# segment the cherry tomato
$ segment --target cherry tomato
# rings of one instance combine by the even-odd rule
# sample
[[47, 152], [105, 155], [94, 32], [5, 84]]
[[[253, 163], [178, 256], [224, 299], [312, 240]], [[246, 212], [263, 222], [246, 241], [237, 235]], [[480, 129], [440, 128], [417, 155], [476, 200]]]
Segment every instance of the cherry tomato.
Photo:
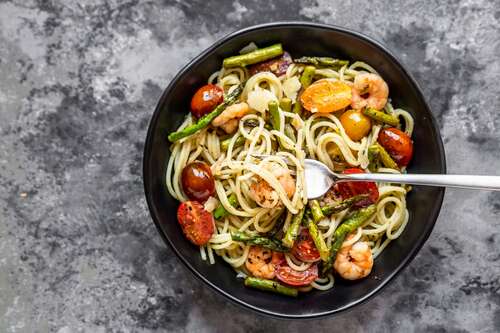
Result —
[[292, 64], [292, 59], [289, 53], [285, 52], [280, 56], [251, 66], [250, 65], [248, 69], [251, 76], [259, 72], [264, 72], [266, 71], [274, 73], [277, 77], [285, 74], [288, 68]]
[[317, 81], [306, 88], [300, 97], [300, 100], [305, 109], [313, 113], [319, 112], [320, 113], [329, 113], [340, 110], [351, 104], [351, 99], [352, 95], [351, 91], [351, 87], [344, 83], [339, 81], [334, 81], [326, 79], [322, 79]]
[[349, 110], [340, 115], [340, 120], [344, 128], [347, 135], [354, 141], [359, 141], [369, 133], [371, 129], [371, 122], [370, 118], [366, 116], [359, 110]]
[[[342, 199], [346, 199], [352, 197], [356, 195], [365, 194], [369, 194], [368, 198], [359, 202], [354, 206], [358, 207], [362, 207], [367, 206], [374, 203], [378, 200], [379, 196], [378, 188], [374, 182], [340, 182], [335, 185], [335, 189]], [[344, 174], [363, 173], [365, 172], [362, 169], [356, 168], [351, 168], [343, 171]]]
[[194, 201], [188, 201], [181, 203], [178, 209], [177, 214], [178, 221], [184, 234], [189, 241], [198, 246], [205, 245], [209, 240], [214, 232], [214, 220], [212, 214], [205, 210], [201, 203]]
[[308, 230], [303, 228], [300, 233], [291, 250], [292, 254], [298, 259], [302, 261], [309, 262], [314, 262], [320, 260], [320, 255]]
[[197, 118], [199, 118], [206, 114], [210, 112], [218, 105], [223, 102], [223, 89], [216, 85], [208, 84], [198, 89], [193, 96], [191, 102], [191, 113]]
[[297, 271], [285, 264], [278, 267], [276, 271], [276, 275], [277, 279], [289, 285], [294, 286], [304, 286], [308, 285], [318, 278], [318, 268], [317, 264], [314, 264], [305, 271]]
[[396, 128], [385, 128], [380, 131], [378, 138], [378, 142], [384, 147], [394, 160], [400, 167], [408, 165], [412, 157], [413, 153], [413, 143], [411, 139], [407, 134]]
[[181, 177], [181, 181], [184, 192], [189, 199], [204, 202], [215, 193], [215, 183], [209, 166], [205, 163], [198, 161], [194, 161], [184, 167]]

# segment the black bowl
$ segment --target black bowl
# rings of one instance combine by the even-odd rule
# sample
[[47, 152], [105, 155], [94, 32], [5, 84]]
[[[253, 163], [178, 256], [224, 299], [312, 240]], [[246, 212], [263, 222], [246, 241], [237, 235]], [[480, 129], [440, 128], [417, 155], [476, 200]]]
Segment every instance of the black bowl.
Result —
[[250, 27], [231, 34], [218, 41], [185, 66], [171, 82], [162, 95], [151, 121], [146, 140], [143, 165], [145, 193], [150, 211], [158, 230], [183, 263], [203, 282], [229, 299], [247, 308], [269, 315], [287, 318], [309, 318], [338, 313], [366, 300], [384, 287], [411, 261], [430, 234], [438, 215], [444, 194], [444, 189], [427, 187], [415, 187], [407, 198], [410, 220], [402, 235], [390, 244], [375, 261], [374, 269], [368, 278], [352, 283], [337, 279], [335, 287], [327, 292], [318, 291], [302, 294], [296, 299], [246, 288], [242, 280], [236, 278], [234, 270], [219, 257], [213, 266], [201, 260], [198, 248], [185, 239], [176, 220], [177, 201], [168, 194], [165, 184], [165, 172], [170, 153], [167, 134], [177, 128], [189, 110], [190, 99], [197, 88], [206, 83], [209, 75], [220, 68], [223, 58], [236, 54], [244, 46], [253, 41], [262, 47], [281, 41], [286, 50], [294, 56], [308, 55], [331, 56], [363, 61], [374, 67], [388, 83], [393, 104], [409, 111], [415, 119], [414, 144], [414, 156], [409, 169], [409, 173], [446, 173], [444, 150], [436, 122], [422, 94], [415, 81], [399, 61], [381, 44], [359, 33], [330, 25], [293, 22], [281, 22]]

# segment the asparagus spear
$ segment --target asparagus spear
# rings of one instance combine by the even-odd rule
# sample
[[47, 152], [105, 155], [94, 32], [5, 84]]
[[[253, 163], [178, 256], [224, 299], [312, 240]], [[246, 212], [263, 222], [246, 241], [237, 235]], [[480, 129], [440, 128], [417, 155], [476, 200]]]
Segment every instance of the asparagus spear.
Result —
[[362, 110], [363, 114], [377, 121], [388, 124], [392, 126], [398, 126], [399, 124], [399, 120], [396, 116], [390, 115], [372, 108], [366, 108]]
[[275, 224], [272, 229], [268, 232], [267, 231], [267, 236], [274, 239], [277, 235], [282, 229], [286, 218], [286, 212], [283, 212], [277, 219], [276, 223]]
[[323, 266], [322, 273], [325, 274], [332, 267], [335, 260], [338, 252], [347, 235], [355, 230], [362, 225], [369, 218], [376, 212], [376, 205], [371, 205], [357, 211], [340, 225], [335, 231], [334, 236], [334, 242], [331, 247], [328, 259]]
[[309, 232], [318, 251], [322, 260], [325, 262], [328, 260], [329, 255], [329, 251], [327, 246], [323, 238], [320, 230], [318, 230], [317, 226], [309, 215], [306, 218], [306, 224], [308, 228]]
[[[233, 138], [229, 138], [224, 140], [221, 142], [221, 150], [226, 151], [227, 151], [228, 148], [231, 140]], [[236, 140], [234, 144], [234, 146], [235, 148], [241, 146], [245, 143], [245, 137], [244, 137], [240, 135]]]
[[241, 232], [232, 232], [231, 235], [233, 241], [239, 241], [248, 244], [260, 246], [279, 252], [288, 252], [289, 249], [284, 246], [277, 240], [261, 236], [257, 236], [249, 235], [245, 233]]
[[299, 80], [303, 88], [304, 89], [308, 87], [312, 82], [313, 77], [315, 73], [315, 67], [313, 66], [306, 66], [303, 71], [301, 76]]
[[[302, 89], [305, 89], [311, 84], [313, 76], [314, 76], [315, 68], [314, 66], [306, 66], [303, 71], [299, 80], [302, 86]], [[299, 98], [297, 98], [297, 100], [295, 104], [294, 103], [293, 112], [296, 113], [300, 113], [302, 109], [302, 106], [299, 100]]]
[[349, 63], [350, 62], [346, 60], [342, 60], [329, 57], [300, 57], [302, 58], [294, 59], [295, 64], [296, 63], [307, 64], [311, 64], [317, 66], [333, 67], [337, 67], [339, 68]]
[[286, 124], [285, 127], [284, 131], [285, 135], [291, 139], [293, 140], [291, 141], [296, 141], [296, 139], [292, 126], [290, 124]]
[[324, 216], [328, 216], [342, 211], [352, 206], [356, 203], [369, 197], [369, 195], [367, 194], [360, 194], [344, 200], [339, 203], [334, 204], [330, 205], [327, 205], [321, 208], [322, 213]]
[[281, 43], [278, 43], [265, 48], [258, 49], [254, 51], [244, 54], [230, 57], [223, 60], [223, 68], [242, 67], [253, 64], [261, 62], [278, 56], [284, 53], [283, 51]]
[[275, 101], [270, 101], [268, 104], [268, 106], [272, 128], [279, 131], [280, 129], [280, 119], [279, 114], [278, 103]]
[[289, 248], [293, 247], [294, 242], [298, 235], [301, 222], [304, 215], [304, 209], [301, 209], [297, 214], [293, 216], [291, 223], [285, 234], [285, 235], [282, 241], [284, 245], [288, 247]]
[[377, 147], [379, 152], [379, 156], [382, 163], [385, 167], [398, 170], [399, 168], [397, 164], [392, 158], [389, 154], [384, 148], [384, 147], [378, 144], [376, 144]]
[[325, 216], [323, 213], [318, 201], [316, 200], [310, 200], [309, 203], [309, 207], [312, 214], [312, 216], [314, 223], [317, 223], [325, 217]]
[[202, 129], [206, 127], [218, 116], [230, 105], [234, 103], [237, 99], [241, 93], [243, 89], [242, 85], [240, 85], [226, 96], [223, 102], [213, 109], [214, 110], [200, 118], [196, 123], [189, 126], [179, 131], [171, 133], [168, 136], [169, 141], [174, 142], [191, 135]]
[[254, 288], [266, 291], [269, 291], [288, 296], [297, 297], [298, 293], [297, 289], [283, 285], [275, 281], [271, 280], [264, 279], [252, 277], [247, 277], [244, 282], [245, 286]]
[[368, 169], [372, 172], [376, 172], [380, 166], [380, 152], [378, 146], [379, 145], [373, 145], [368, 148], [368, 158], [369, 162]]
[[280, 108], [285, 111], [288, 112], [292, 111], [291, 110], [291, 107], [292, 103], [291, 99], [285, 97], [281, 99], [280, 104]]
[[[226, 216], [228, 213], [227, 211], [222, 204], [219, 204], [219, 205], [215, 210], [213, 214], [213, 215], [215, 219], [219, 219]], [[236, 207], [238, 204], [237, 198], [234, 192], [228, 198], [229, 203], [233, 206]]]

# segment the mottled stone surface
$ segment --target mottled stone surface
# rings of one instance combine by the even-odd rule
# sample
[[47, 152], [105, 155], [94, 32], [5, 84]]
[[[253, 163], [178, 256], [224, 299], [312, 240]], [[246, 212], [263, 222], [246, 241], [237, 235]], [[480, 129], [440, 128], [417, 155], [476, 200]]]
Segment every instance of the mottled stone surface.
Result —
[[2, 0], [0, 8], [0, 332], [153, 332], [162, 331], [211, 332], [278, 331], [297, 332], [339, 329], [346, 331], [406, 331], [437, 332], [445, 331], [498, 332], [500, 328], [500, 193], [448, 190], [437, 226], [419, 255], [399, 277], [375, 299], [339, 317], [303, 322], [286, 322], [260, 317], [224, 300], [197, 281], [163, 243], [148, 215], [141, 180], [141, 158], [147, 125], [161, 91], [184, 64], [218, 38], [241, 27], [264, 22], [293, 19], [332, 23], [362, 31], [388, 45], [414, 73], [439, 121], [446, 148], [449, 172], [500, 174], [500, 6], [497, 0], [447, 1], [345, 1], [245, 1], [60, 1]]

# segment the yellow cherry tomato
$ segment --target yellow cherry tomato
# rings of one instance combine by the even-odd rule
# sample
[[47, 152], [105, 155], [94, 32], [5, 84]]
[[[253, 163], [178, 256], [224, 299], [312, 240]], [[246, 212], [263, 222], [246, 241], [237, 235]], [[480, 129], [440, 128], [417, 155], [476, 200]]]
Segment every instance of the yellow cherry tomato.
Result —
[[369, 133], [371, 129], [372, 124], [370, 118], [366, 116], [359, 110], [349, 110], [340, 115], [340, 120], [344, 128], [347, 135], [354, 141], [359, 141]]
[[342, 82], [325, 79], [317, 81], [306, 88], [301, 95], [300, 100], [304, 108], [313, 113], [319, 112], [320, 113], [329, 113], [340, 110], [351, 104], [352, 94], [350, 86]]

